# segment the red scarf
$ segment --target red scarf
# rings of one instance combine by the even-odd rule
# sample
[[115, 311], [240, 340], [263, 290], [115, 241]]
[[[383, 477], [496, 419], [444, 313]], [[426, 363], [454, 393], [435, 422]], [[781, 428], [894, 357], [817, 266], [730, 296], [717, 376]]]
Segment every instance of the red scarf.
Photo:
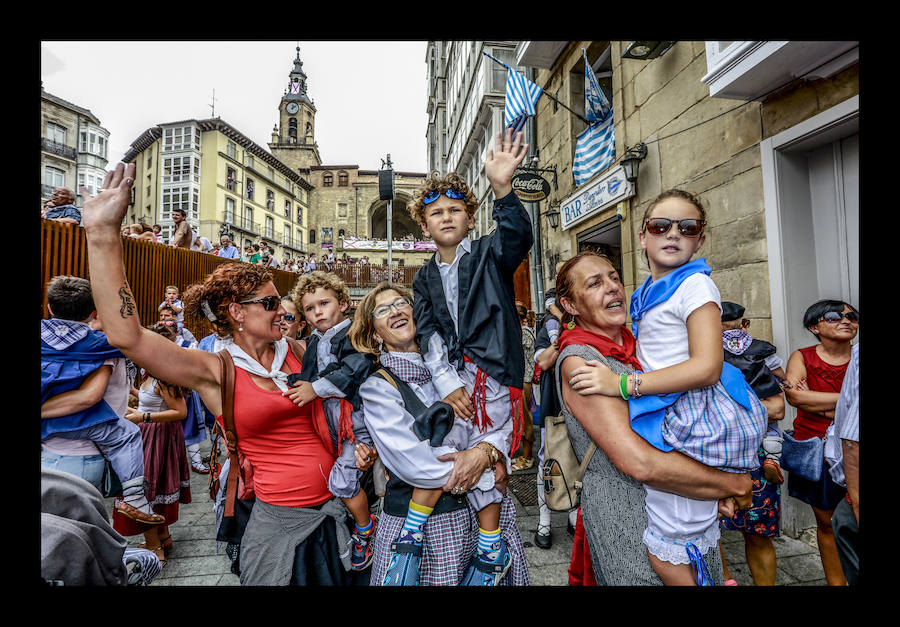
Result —
[[630, 364], [637, 370], [643, 371], [643, 368], [635, 356], [636, 342], [634, 336], [626, 325], [622, 325], [622, 332], [623, 344], [619, 345], [609, 337], [588, 331], [577, 325], [572, 328], [565, 324], [560, 335], [558, 343], [560, 352], [564, 347], [571, 345], [588, 345], [594, 347], [603, 355], [617, 360], [624, 364]]

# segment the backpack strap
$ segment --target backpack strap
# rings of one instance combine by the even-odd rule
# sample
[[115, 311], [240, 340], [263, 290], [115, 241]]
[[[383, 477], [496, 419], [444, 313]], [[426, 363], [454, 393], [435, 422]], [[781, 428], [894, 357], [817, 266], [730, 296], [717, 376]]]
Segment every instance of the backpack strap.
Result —
[[234, 423], [233, 407], [234, 399], [235, 369], [233, 359], [226, 348], [216, 353], [221, 365], [221, 392], [222, 414], [225, 432], [224, 433], [230, 455], [230, 467], [226, 487], [226, 499], [224, 517], [233, 517], [240, 467], [236, 447], [237, 440]]

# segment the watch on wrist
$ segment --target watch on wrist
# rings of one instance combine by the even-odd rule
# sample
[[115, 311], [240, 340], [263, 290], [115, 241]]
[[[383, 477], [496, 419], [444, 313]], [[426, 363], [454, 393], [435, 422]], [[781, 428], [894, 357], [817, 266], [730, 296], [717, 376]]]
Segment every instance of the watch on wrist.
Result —
[[151, 423], [150, 412], [145, 412], [143, 418], [143, 422], [147, 423]]
[[476, 446], [486, 453], [489, 457], [490, 461], [490, 467], [492, 467], [499, 461], [500, 455], [499, 451], [494, 447], [490, 444], [486, 442], [479, 442]]

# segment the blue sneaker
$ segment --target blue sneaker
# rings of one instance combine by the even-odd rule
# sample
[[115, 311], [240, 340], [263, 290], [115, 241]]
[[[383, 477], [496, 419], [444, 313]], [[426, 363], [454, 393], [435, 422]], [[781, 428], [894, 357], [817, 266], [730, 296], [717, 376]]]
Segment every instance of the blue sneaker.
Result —
[[419, 568], [421, 560], [423, 534], [402, 529], [400, 536], [391, 545], [391, 552], [388, 567], [382, 583], [383, 586], [418, 586], [420, 573]]
[[[375, 531], [374, 527], [369, 534], [363, 535], [356, 533], [351, 534], [351, 567], [353, 570], [360, 571], [370, 566], [374, 558], [374, 552], [371, 546], [371, 541], [374, 537]], [[373, 515], [370, 519], [374, 526], [375, 518]]]
[[492, 550], [486, 554], [482, 554], [477, 551], [469, 565], [459, 585], [464, 586], [497, 586], [506, 574], [511, 566], [512, 558], [505, 541], [501, 539], [492, 545]]

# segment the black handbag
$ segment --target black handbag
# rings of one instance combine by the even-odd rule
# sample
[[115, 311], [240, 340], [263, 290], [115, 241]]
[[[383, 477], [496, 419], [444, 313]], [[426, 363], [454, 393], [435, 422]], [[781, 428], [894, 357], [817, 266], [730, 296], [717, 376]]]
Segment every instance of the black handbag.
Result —
[[104, 468], [101, 480], [100, 492], [104, 498], [117, 497], [123, 495], [123, 486], [117, 474], [113, 468], [109, 459], [98, 445], [94, 443], [99, 452], [104, 459]]
[[784, 431], [783, 436], [781, 464], [783, 468], [810, 481], [817, 482], [821, 477], [824, 460], [824, 440], [818, 437], [814, 437], [804, 440], [795, 440], [792, 436], [793, 431]]

